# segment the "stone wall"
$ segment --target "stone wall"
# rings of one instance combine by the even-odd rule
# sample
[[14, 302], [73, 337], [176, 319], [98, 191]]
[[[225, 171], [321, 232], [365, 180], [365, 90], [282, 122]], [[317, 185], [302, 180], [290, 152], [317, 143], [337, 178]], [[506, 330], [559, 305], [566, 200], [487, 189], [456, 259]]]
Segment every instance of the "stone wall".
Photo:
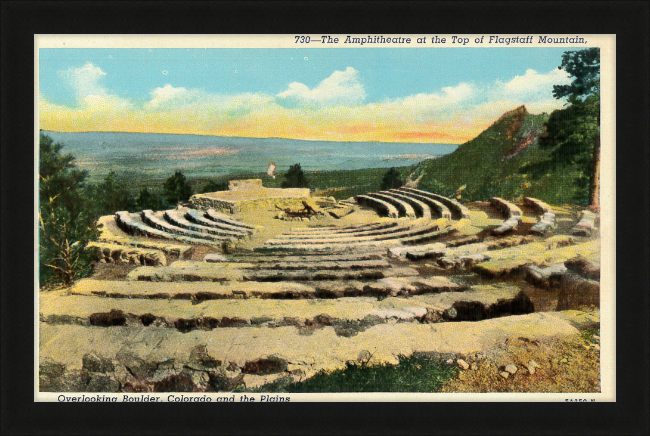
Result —
[[277, 206], [283, 209], [290, 208], [295, 210], [303, 208], [302, 201], [309, 201], [310, 205], [314, 206], [313, 200], [310, 196], [310, 190], [306, 188], [295, 188], [287, 189], [262, 187], [262, 179], [252, 179], [248, 180], [234, 180], [229, 182], [229, 190], [193, 195], [190, 199], [191, 206], [196, 209], [206, 210], [211, 208], [223, 213], [234, 213], [273, 209]]

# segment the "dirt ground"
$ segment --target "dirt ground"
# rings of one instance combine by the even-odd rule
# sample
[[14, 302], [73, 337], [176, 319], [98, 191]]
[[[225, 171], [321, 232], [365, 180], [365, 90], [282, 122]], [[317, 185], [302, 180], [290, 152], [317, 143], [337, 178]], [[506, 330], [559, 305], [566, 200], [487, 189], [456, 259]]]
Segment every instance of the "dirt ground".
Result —
[[[507, 339], [496, 345], [486, 356], [472, 357], [466, 359], [471, 368], [465, 370], [460, 369], [458, 375], [444, 386], [442, 392], [534, 392], [538, 393], [579, 392], [600, 392], [600, 346], [596, 328], [592, 328], [583, 331], [582, 336], [570, 338], [554, 338], [537, 341], [523, 337]], [[516, 365], [517, 371], [512, 374], [506, 372], [505, 367], [512, 364]], [[506, 378], [501, 374], [507, 373]]]

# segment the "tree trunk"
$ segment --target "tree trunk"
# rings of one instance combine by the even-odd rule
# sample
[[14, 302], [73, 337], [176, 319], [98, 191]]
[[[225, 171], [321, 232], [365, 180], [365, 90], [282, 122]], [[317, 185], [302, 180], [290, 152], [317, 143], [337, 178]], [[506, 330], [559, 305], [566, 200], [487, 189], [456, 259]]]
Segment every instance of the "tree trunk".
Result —
[[589, 187], [589, 202], [590, 206], [599, 206], [600, 188], [600, 136], [598, 135], [595, 142], [594, 147], [592, 161], [592, 168]]

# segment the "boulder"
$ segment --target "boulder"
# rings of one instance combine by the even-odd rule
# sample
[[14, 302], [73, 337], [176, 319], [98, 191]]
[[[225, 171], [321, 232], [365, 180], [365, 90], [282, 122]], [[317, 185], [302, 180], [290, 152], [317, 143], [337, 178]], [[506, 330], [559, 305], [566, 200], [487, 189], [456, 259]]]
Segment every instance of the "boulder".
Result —
[[589, 260], [581, 256], [577, 256], [568, 260], [564, 262], [564, 265], [570, 270], [586, 278], [593, 280], [600, 280], [600, 265]]
[[120, 383], [112, 377], [106, 375], [100, 374], [93, 374], [91, 377], [86, 389], [87, 392], [120, 392]]
[[212, 254], [206, 254], [203, 259], [206, 262], [227, 262], [229, 261], [227, 257], [222, 254], [210, 253]]
[[112, 372], [116, 369], [111, 359], [102, 356], [96, 352], [83, 354], [82, 362], [82, 367], [88, 371], [93, 372], [103, 373]]

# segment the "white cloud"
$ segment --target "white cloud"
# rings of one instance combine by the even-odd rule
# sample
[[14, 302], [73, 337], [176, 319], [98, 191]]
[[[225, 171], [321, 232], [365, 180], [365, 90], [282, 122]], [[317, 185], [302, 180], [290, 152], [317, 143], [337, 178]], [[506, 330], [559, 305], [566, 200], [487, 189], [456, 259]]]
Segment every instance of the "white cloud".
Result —
[[556, 68], [547, 73], [543, 74], [539, 73], [532, 69], [528, 69], [523, 76], [516, 76], [506, 83], [497, 82], [497, 91], [511, 96], [530, 97], [538, 96], [545, 97], [552, 95], [553, 85], [566, 84], [570, 83], [570, 77], [567, 72]]
[[280, 98], [294, 99], [304, 103], [308, 103], [326, 105], [346, 105], [357, 104], [363, 101], [366, 96], [365, 90], [359, 79], [359, 72], [351, 67], [347, 67], [345, 71], [336, 71], [329, 76], [312, 89], [300, 82], [294, 82], [290, 84], [287, 90], [276, 95]]
[[67, 70], [61, 72], [61, 74], [73, 88], [75, 91], [79, 100], [83, 100], [83, 98], [89, 95], [101, 95], [106, 94], [106, 90], [99, 84], [100, 80], [107, 74], [89, 61], [84, 66], [76, 68], [72, 67]]

